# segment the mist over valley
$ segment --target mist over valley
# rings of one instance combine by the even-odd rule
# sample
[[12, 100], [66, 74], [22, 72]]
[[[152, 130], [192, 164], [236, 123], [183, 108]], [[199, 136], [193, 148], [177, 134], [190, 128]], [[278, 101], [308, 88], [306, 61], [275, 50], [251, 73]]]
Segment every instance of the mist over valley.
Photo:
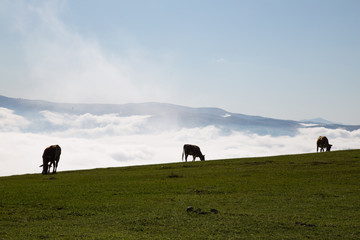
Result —
[[46, 147], [53, 144], [59, 144], [63, 149], [59, 164], [59, 171], [82, 169], [177, 162], [181, 160], [182, 146], [186, 143], [198, 144], [205, 155], [206, 160], [304, 153], [316, 151], [316, 138], [321, 135], [326, 135], [333, 146], [332, 150], [354, 149], [359, 148], [360, 138], [360, 125], [344, 125], [318, 119], [299, 121], [275, 119], [229, 112], [218, 108], [195, 108], [164, 103], [95, 104], [81, 104], [57, 103], [40, 100], [30, 100], [0, 96], [0, 105], [1, 165], [0, 176], [29, 173], [40, 173], [41, 154]]

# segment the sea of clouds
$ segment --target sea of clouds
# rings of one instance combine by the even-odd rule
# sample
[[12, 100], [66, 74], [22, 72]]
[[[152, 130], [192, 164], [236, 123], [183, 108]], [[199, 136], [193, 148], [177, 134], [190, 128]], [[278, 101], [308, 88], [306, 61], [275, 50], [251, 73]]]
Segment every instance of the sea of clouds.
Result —
[[11, 110], [4, 108], [0, 108], [0, 176], [5, 176], [41, 172], [42, 156], [43, 151], [48, 145], [59, 144], [62, 150], [58, 171], [127, 166], [178, 162], [182, 161], [181, 157], [183, 144], [188, 143], [199, 145], [207, 160], [213, 160], [229, 158], [256, 157], [289, 154], [308, 153], [316, 151], [316, 138], [321, 135], [326, 135], [333, 146], [332, 150], [357, 149], [360, 145], [360, 130], [352, 131], [341, 129], [327, 129], [322, 127], [300, 128], [294, 136], [281, 136], [259, 135], [254, 133], [234, 131], [225, 133], [220, 129], [212, 125], [195, 128], [170, 128], [166, 130], [153, 129], [148, 123], [149, 116], [134, 116], [124, 117], [117, 114], [96, 115], [90, 114], [75, 115], [45, 111], [40, 112], [41, 120], [31, 120], [16, 114]]

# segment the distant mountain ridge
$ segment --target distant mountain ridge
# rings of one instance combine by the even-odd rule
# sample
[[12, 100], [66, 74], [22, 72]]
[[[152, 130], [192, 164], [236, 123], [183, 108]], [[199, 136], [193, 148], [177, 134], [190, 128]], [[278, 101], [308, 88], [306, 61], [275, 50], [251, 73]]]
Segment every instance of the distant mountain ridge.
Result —
[[330, 121], [327, 120], [319, 117], [318, 118], [308, 119], [301, 120], [300, 122], [308, 123], [323, 124], [340, 124], [342, 123], [337, 123]]
[[[157, 103], [153, 102], [143, 103], [113, 104], [83, 104], [61, 103], [56, 103], [40, 100], [30, 100], [18, 98], [11, 98], [0, 95], [0, 107], [13, 110], [15, 114], [22, 116], [33, 122], [41, 118], [40, 111], [47, 111], [68, 114], [80, 115], [89, 113], [94, 115], [115, 114], [122, 117], [135, 116], [133, 115], [149, 116], [147, 124], [153, 128], [160, 130], [166, 130], [170, 128], [186, 128], [205, 127], [211, 125], [218, 127], [225, 133], [233, 131], [245, 131], [262, 135], [271, 135], [275, 136], [284, 135], [295, 135], [299, 128], [319, 126], [332, 129], [341, 128], [352, 131], [360, 128], [360, 126], [345, 125], [329, 123], [306, 124], [306, 121], [281, 120], [257, 116], [253, 116], [236, 113], [232, 113], [219, 108], [195, 108], [165, 103]], [[33, 131], [40, 128], [35, 126], [33, 129], [28, 129], [28, 131]]]

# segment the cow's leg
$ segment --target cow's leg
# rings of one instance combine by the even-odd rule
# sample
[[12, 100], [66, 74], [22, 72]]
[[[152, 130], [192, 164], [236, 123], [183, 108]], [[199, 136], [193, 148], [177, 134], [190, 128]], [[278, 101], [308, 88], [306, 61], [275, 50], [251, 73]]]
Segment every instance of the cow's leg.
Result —
[[57, 171], [58, 161], [55, 161], [53, 171], [53, 173], [56, 173]]
[[52, 173], [54, 173], [55, 169], [55, 161], [50, 161], [50, 164], [48, 170], [49, 174], [51, 171], [51, 167], [52, 165], [53, 169]]
[[193, 161], [195, 161], [196, 156], [194, 154], [193, 157]]
[[187, 162], [188, 154], [185, 154], [185, 162]]
[[47, 173], [50, 173], [52, 164], [51, 161], [49, 166], [48, 164]]

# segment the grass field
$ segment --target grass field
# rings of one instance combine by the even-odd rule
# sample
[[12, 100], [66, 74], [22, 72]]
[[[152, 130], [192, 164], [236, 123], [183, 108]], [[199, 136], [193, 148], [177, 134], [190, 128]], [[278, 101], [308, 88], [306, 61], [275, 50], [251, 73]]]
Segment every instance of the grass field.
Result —
[[[257, 158], [237, 159], [169, 164], [63, 172], [52, 175], [35, 174], [0, 178], [0, 239], [360, 239], [360, 150]], [[187, 211], [188, 206], [193, 206], [193, 211]]]

